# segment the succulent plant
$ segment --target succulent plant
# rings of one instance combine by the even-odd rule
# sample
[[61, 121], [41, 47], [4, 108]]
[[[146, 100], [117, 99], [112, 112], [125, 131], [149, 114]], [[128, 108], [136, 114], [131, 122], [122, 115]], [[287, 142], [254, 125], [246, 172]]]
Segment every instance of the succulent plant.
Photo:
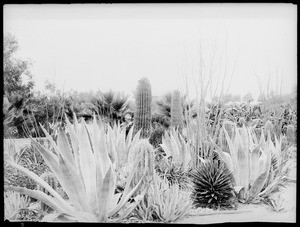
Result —
[[[145, 174], [145, 178], [144, 178], [142, 186], [148, 185], [151, 180], [152, 182], [154, 171], [155, 171], [154, 164], [154, 155], [155, 157], [153, 146], [149, 143], [147, 139], [142, 139], [137, 143], [132, 152], [130, 155], [129, 161], [139, 156], [142, 156], [142, 160], [139, 163], [137, 169], [140, 171], [136, 171], [133, 177], [132, 186], [136, 185], [141, 179], [144, 174]], [[138, 193], [144, 189], [140, 188], [137, 192]]]
[[287, 126], [286, 134], [287, 140], [289, 143], [294, 143], [295, 141], [295, 130], [294, 126], [290, 124], [290, 125]]
[[[57, 180], [54, 174], [50, 172], [45, 172], [39, 177], [41, 178], [46, 182], [55, 190], [57, 190]], [[44, 203], [42, 201], [41, 205], [41, 208], [43, 211], [52, 210], [51, 208]], [[38, 185], [38, 190], [39, 190], [48, 195], [50, 195], [52, 194], [45, 189], [45, 188], [40, 185]]]
[[134, 136], [141, 128], [141, 132], [140, 136], [143, 138], [149, 138], [151, 133], [151, 101], [152, 103], [151, 86], [149, 80], [146, 78], [142, 78], [139, 82], [137, 88], [135, 96], [135, 103], [134, 124]]
[[268, 120], [265, 125], [264, 128], [265, 126], [265, 131], [268, 132], [268, 131], [273, 132], [274, 128], [274, 127], [273, 123], [269, 120]]
[[134, 203], [129, 204], [128, 200], [135, 192], [139, 188], [141, 183], [144, 179], [144, 174], [138, 183], [132, 189], [131, 184], [135, 172], [139, 171], [138, 167], [139, 163], [142, 159], [142, 155], [138, 155], [126, 183], [123, 193], [119, 193], [115, 194], [116, 188], [116, 175], [115, 168], [108, 154], [109, 152], [107, 135], [99, 127], [95, 118], [92, 124], [88, 126], [83, 120], [79, 124], [75, 116], [73, 126], [65, 115], [68, 129], [70, 135], [71, 147], [64, 131], [59, 127], [57, 144], [52, 138], [46, 130], [41, 126], [42, 129], [55, 151], [55, 153], [32, 139], [32, 142], [36, 147], [68, 196], [69, 202], [65, 201], [61, 195], [57, 192], [39, 176], [18, 164], [12, 161], [8, 160], [6, 162], [32, 179], [46, 189], [53, 196], [50, 196], [38, 190], [32, 190], [22, 187], [6, 186], [4, 190], [12, 190], [32, 197], [44, 203], [53, 209], [55, 213], [61, 215], [53, 215], [53, 213], [44, 216], [43, 221], [78, 221], [105, 222], [108, 218], [118, 216], [118, 220], [126, 218], [144, 196], [145, 190], [141, 194], [134, 197]]
[[193, 188], [192, 198], [194, 202], [195, 207], [199, 207], [215, 209], [224, 208], [230, 208], [235, 206], [232, 203], [234, 195], [232, 181], [232, 174], [224, 163], [219, 163], [215, 161], [207, 160], [206, 162], [202, 162], [195, 170], [191, 172], [191, 176], [193, 184]]
[[174, 90], [172, 94], [171, 105], [171, 125], [179, 129], [177, 130], [182, 131], [183, 125], [183, 119], [182, 115], [183, 111], [181, 101], [180, 91], [178, 90]]

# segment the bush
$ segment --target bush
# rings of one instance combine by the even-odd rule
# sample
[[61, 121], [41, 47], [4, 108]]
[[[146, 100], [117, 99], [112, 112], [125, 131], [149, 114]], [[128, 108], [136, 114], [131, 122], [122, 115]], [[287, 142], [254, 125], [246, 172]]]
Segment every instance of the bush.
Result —
[[159, 127], [155, 129], [151, 134], [149, 139], [149, 143], [155, 148], [158, 148], [159, 146], [162, 142], [162, 136], [164, 135], [165, 131], [162, 127]]

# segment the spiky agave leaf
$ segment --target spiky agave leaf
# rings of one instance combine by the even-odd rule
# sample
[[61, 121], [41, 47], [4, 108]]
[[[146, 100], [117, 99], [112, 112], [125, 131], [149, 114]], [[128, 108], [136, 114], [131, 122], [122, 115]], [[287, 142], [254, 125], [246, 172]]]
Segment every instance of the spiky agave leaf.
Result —
[[216, 209], [221, 208], [228, 208], [232, 207], [232, 199], [234, 195], [233, 192], [233, 187], [231, 182], [232, 174], [224, 163], [219, 164], [218, 162], [212, 161], [208, 161], [200, 164], [191, 174], [193, 185], [192, 199], [193, 199], [195, 207], [200, 207]]

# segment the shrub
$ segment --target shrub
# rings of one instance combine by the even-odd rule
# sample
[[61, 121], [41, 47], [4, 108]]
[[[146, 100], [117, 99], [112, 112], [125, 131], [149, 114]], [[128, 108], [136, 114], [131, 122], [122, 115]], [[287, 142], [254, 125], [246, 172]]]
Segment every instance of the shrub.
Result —
[[151, 134], [149, 140], [150, 143], [154, 148], [158, 148], [159, 146], [162, 142], [162, 138], [164, 134], [165, 130], [163, 128], [159, 127], [155, 129]]
[[214, 161], [205, 161], [200, 164], [191, 174], [193, 185], [193, 191], [192, 196], [194, 203], [195, 207], [210, 208], [212, 209], [229, 208], [233, 207], [232, 200], [233, 195], [234, 197], [232, 182], [232, 174], [224, 163], [219, 164]]

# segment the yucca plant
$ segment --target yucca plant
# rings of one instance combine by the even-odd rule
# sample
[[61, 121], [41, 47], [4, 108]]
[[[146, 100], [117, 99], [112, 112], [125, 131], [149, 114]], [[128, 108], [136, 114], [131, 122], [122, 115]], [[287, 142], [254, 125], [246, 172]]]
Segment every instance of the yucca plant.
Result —
[[43, 127], [42, 128], [54, 149], [55, 153], [44, 147], [34, 140], [32, 142], [40, 153], [66, 193], [70, 201], [65, 201], [55, 190], [37, 175], [12, 161], [8, 161], [9, 164], [34, 180], [53, 196], [50, 196], [40, 191], [27, 189], [20, 187], [7, 186], [6, 188], [33, 197], [51, 207], [55, 212], [45, 216], [43, 220], [52, 221], [58, 220], [71, 221], [79, 221], [104, 222], [111, 218], [116, 218], [117, 221], [127, 216], [139, 202], [143, 196], [143, 191], [141, 195], [135, 196], [134, 203], [129, 204], [128, 200], [135, 192], [139, 188], [144, 176], [144, 174], [138, 183], [132, 189], [130, 185], [133, 177], [141, 160], [141, 156], [137, 158], [134, 164], [133, 170], [128, 178], [124, 191], [121, 193], [114, 194], [116, 187], [116, 174], [111, 160], [108, 154], [109, 150], [106, 143], [106, 138], [103, 130], [98, 127], [95, 117], [89, 131], [84, 121], [78, 123], [75, 115], [73, 126], [66, 117], [67, 128], [70, 134], [71, 144], [67, 140], [66, 135], [60, 127], [56, 144], [51, 137]]
[[193, 184], [193, 191], [192, 196], [194, 203], [195, 207], [199, 207], [215, 209], [230, 208], [235, 207], [235, 204], [232, 204], [232, 198], [235, 196], [232, 181], [232, 173], [223, 161], [220, 164], [216, 161], [208, 160], [204, 160], [196, 169], [191, 172], [191, 176]]

